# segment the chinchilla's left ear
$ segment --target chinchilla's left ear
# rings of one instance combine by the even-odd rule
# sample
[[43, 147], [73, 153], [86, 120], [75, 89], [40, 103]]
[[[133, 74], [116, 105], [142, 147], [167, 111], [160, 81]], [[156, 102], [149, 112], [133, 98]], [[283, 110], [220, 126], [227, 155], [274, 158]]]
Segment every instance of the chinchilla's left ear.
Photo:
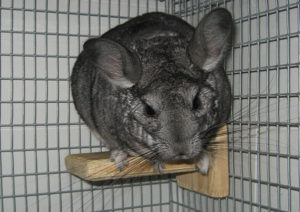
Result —
[[212, 11], [203, 18], [197, 27], [191, 40], [188, 47], [188, 53], [193, 63], [197, 65], [202, 69], [207, 72], [214, 70], [224, 59], [230, 48], [232, 44], [233, 28], [233, 23], [231, 14], [227, 10], [222, 8], [219, 8]]
[[90, 61], [93, 63], [97, 71], [101, 72], [107, 79], [110, 83], [120, 88], [129, 88], [136, 84], [139, 80], [141, 76], [141, 66], [139, 60], [135, 54], [131, 52], [125, 47], [116, 42], [108, 39], [96, 38], [92, 38], [85, 42], [84, 46], [84, 50], [88, 56]]

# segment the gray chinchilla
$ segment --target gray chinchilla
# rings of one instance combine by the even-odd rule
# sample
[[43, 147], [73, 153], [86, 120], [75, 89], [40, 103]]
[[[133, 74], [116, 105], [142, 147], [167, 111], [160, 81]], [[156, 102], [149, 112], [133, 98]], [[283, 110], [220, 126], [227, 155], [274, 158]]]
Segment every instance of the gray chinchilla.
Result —
[[141, 155], [149, 159], [156, 165], [156, 169], [161, 170], [163, 161], [193, 160], [202, 173], [207, 173], [209, 166], [209, 160], [206, 152], [210, 144], [210, 140], [221, 126], [226, 123], [231, 109], [231, 98], [229, 82], [223, 69], [224, 58], [230, 49], [232, 44], [233, 24], [231, 15], [227, 10], [219, 8], [212, 11], [204, 17], [196, 28], [177, 17], [161, 13], [149, 13], [132, 19], [127, 22], [112, 29], [98, 38], [93, 38], [86, 41], [73, 69], [71, 80], [73, 99], [77, 110], [81, 117], [97, 137], [106, 144], [111, 151], [111, 159], [115, 161], [117, 168], [122, 169], [127, 163], [127, 155]]

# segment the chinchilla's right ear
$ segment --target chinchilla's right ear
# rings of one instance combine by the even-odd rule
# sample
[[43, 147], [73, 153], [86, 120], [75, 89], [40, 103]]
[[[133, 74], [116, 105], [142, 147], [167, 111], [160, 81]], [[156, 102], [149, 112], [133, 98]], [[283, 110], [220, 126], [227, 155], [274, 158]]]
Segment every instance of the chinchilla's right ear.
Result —
[[214, 70], [224, 59], [230, 48], [232, 44], [233, 28], [233, 23], [231, 14], [227, 10], [222, 8], [219, 8], [212, 11], [203, 17], [196, 29], [188, 47], [188, 53], [193, 63], [197, 65], [205, 71], [208, 72]]
[[129, 51], [124, 47], [116, 42], [107, 39], [97, 38], [92, 38], [85, 42], [83, 47], [85, 52], [88, 54], [89, 58], [93, 63], [97, 69], [103, 73], [112, 84], [118, 87], [123, 88], [128, 88], [133, 86], [140, 79], [141, 73], [141, 68], [139, 60], [135, 54]]

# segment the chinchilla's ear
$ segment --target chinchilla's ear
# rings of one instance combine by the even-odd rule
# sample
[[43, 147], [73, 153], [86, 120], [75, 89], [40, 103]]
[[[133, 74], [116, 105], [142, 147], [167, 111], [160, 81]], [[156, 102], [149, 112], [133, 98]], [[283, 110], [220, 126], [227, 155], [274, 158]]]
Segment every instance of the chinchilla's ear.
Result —
[[89, 58], [93, 63], [97, 69], [103, 73], [112, 84], [121, 88], [128, 88], [133, 86], [140, 79], [141, 73], [141, 68], [140, 63], [136, 55], [125, 48], [121, 45], [111, 40], [98, 38], [93, 38], [86, 41], [83, 47], [85, 52], [88, 54]]
[[233, 26], [232, 16], [227, 10], [222, 8], [219, 8], [212, 11], [208, 14], [202, 19], [197, 27], [191, 40], [188, 47], [188, 53], [193, 63], [197, 65], [205, 71], [210, 72], [223, 61], [230, 48], [232, 44]]

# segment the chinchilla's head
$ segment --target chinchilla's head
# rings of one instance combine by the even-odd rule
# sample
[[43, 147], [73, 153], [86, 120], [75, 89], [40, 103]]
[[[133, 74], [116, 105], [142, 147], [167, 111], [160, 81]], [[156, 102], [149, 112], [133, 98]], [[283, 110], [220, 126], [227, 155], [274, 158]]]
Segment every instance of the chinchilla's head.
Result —
[[140, 154], [144, 154], [155, 160], [165, 161], [197, 158], [207, 146], [211, 137], [221, 125], [225, 123], [229, 115], [231, 101], [229, 84], [222, 66], [226, 55], [231, 46], [233, 25], [231, 16], [225, 9], [217, 9], [205, 16], [195, 30], [192, 37], [187, 37], [172, 35], [139, 40], [132, 43], [130, 48], [108, 39], [92, 39], [86, 42], [84, 48], [92, 57], [96, 65], [116, 92], [119, 92], [118, 98], [123, 98], [119, 102], [118, 107], [123, 108], [122, 113], [113, 113], [120, 118], [111, 117], [111, 120], [120, 120], [115, 124], [124, 126], [118, 128], [119, 137], [126, 139], [127, 147]]

